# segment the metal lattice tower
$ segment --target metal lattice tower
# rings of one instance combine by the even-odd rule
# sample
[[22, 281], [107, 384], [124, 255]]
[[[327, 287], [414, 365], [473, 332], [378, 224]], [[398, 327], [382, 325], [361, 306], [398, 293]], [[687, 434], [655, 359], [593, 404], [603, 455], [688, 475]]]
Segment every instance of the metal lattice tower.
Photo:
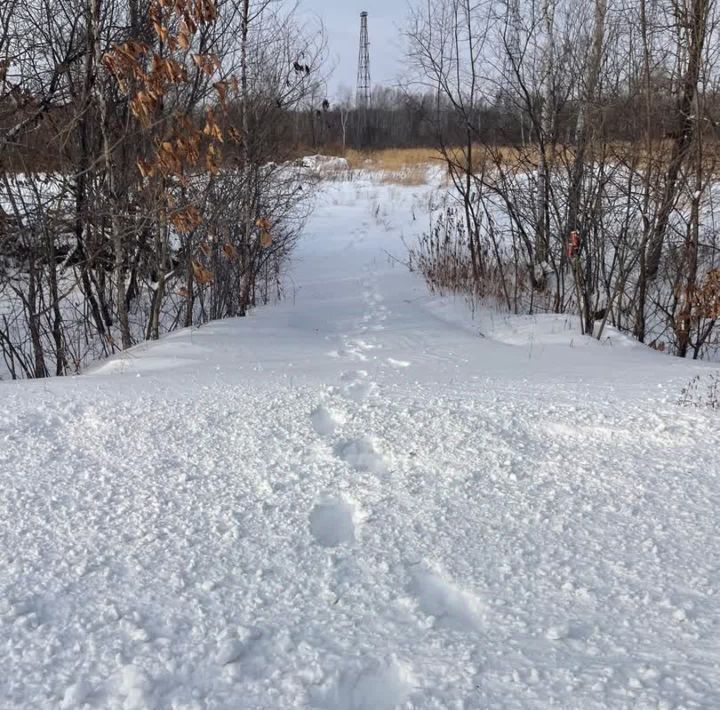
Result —
[[368, 21], [368, 13], [364, 10], [361, 14], [361, 24], [359, 54], [358, 65], [356, 97], [356, 104], [358, 108], [368, 108], [370, 101], [370, 90], [371, 86], [369, 48]]

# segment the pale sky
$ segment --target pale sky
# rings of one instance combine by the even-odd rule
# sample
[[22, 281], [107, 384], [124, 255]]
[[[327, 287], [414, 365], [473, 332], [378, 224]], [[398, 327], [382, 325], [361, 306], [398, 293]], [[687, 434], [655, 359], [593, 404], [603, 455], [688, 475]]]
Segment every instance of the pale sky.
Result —
[[368, 21], [370, 45], [371, 79], [373, 85], [395, 85], [399, 73], [405, 45], [402, 33], [408, 13], [408, 0], [300, 0], [300, 8], [303, 14], [311, 13], [320, 18], [325, 26], [328, 38], [329, 62], [336, 67], [329, 83], [328, 92], [331, 98], [337, 99], [340, 86], [350, 87], [354, 93], [356, 82], [360, 26], [360, 12], [364, 10], [369, 13]]

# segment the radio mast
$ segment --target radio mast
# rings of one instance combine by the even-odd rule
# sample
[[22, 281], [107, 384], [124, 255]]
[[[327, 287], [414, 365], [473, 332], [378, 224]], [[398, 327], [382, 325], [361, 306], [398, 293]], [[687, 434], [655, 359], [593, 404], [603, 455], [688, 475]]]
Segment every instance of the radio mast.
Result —
[[370, 102], [370, 89], [371, 85], [370, 70], [369, 45], [368, 24], [368, 13], [364, 11], [360, 14], [361, 20], [361, 24], [359, 54], [358, 64], [356, 98], [356, 106], [360, 109], [368, 109]]

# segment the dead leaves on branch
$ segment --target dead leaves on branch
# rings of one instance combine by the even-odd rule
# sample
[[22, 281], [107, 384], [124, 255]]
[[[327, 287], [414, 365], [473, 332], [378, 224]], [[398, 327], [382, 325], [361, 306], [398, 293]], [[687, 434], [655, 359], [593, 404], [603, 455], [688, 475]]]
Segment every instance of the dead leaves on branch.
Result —
[[[148, 187], [157, 194], [159, 210], [165, 215], [166, 224], [179, 235], [190, 235], [201, 227], [204, 217], [195, 205], [176, 206], [186, 202], [184, 190], [182, 200], [177, 200], [176, 186], [189, 186], [189, 174], [194, 169], [212, 176], [218, 174], [222, 161], [220, 144], [224, 143], [224, 131], [214, 109], [208, 108], [198, 124], [198, 115], [168, 114], [167, 107], [173, 105], [172, 98], [181, 86], [200, 77], [207, 81], [217, 97], [216, 109], [227, 117], [227, 102], [230, 92], [238, 93], [238, 81], [233, 77], [215, 80], [222, 67], [218, 55], [192, 51], [199, 28], [217, 20], [216, 0], [150, 0], [149, 21], [156, 39], [150, 45], [132, 41], [113, 46], [103, 57], [103, 66], [116, 81], [121, 91], [130, 97], [128, 103], [132, 115], [143, 129], [145, 137], [136, 162], [142, 180], [154, 180]], [[233, 243], [221, 241], [221, 252], [206, 239], [199, 245], [190, 262], [193, 280], [200, 286], [214, 283], [214, 273], [203, 264], [213, 262], [213, 254], [234, 262], [240, 257]], [[266, 247], [272, 243], [269, 224], [264, 220], [258, 223], [260, 245]], [[236, 129], [228, 126], [229, 139], [236, 143], [241, 143], [241, 133]]]
[[196, 282], [201, 285], [208, 285], [214, 283], [214, 274], [202, 265], [197, 259], [192, 262], [193, 277]]
[[188, 80], [188, 76], [186, 67], [176, 60], [171, 58], [161, 58], [154, 54], [152, 61], [151, 73], [150, 77], [151, 81], [158, 81], [164, 84], [178, 84]]
[[262, 248], [268, 248], [272, 243], [272, 238], [269, 221], [266, 218], [262, 217], [256, 220], [256, 226], [260, 232], [260, 236], [259, 240]]
[[242, 135], [238, 129], [232, 126], [228, 128], [228, 134], [230, 138], [234, 143], [238, 144], [242, 143]]
[[238, 259], [238, 252], [235, 246], [231, 243], [227, 243], [223, 245], [223, 253], [229, 260], [234, 261]]
[[692, 324], [705, 320], [713, 321], [720, 318], [720, 267], [709, 270], [700, 284], [693, 288], [681, 287], [675, 288], [675, 296], [678, 300], [687, 304], [688, 308], [682, 310], [675, 318], [675, 329], [679, 332], [687, 332], [692, 328]]
[[715, 268], [708, 271], [702, 284], [695, 292], [691, 300], [698, 317], [708, 319], [716, 319], [720, 318], [720, 268]]
[[[172, 87], [189, 82], [189, 71], [182, 56], [168, 56], [166, 49], [154, 50], [144, 42], [129, 41], [115, 46], [103, 56], [103, 65], [115, 78], [120, 89], [125, 93], [132, 92], [128, 107], [134, 117], [144, 129], [166, 125], [166, 119], [163, 115], [163, 100]], [[209, 109], [206, 114], [203, 129], [197, 129], [189, 118], [175, 119], [172, 132], [154, 138], [154, 156], [136, 160], [138, 169], [144, 180], [157, 175], [179, 177], [181, 184], [186, 184], [185, 169], [199, 165], [202, 153], [201, 140], [206, 137], [210, 144], [205, 150], [204, 168], [211, 174], [216, 174], [220, 168], [221, 152], [215, 144], [224, 142], [223, 132], [213, 110]], [[152, 0], [149, 9], [149, 18], [155, 34], [160, 43], [172, 53], [178, 50], [189, 50], [199, 27], [217, 20], [216, 0]], [[221, 62], [217, 55], [209, 53], [193, 53], [189, 57], [198, 71], [211, 79], [221, 68]], [[213, 81], [212, 86], [217, 95], [219, 104], [225, 113], [228, 93], [238, 88], [237, 79]], [[230, 138], [236, 143], [240, 143], [240, 133], [233, 127]]]
[[156, 171], [165, 176], [178, 175], [182, 174], [183, 164], [180, 155], [176, 150], [176, 146], [171, 140], [161, 142], [157, 150], [155, 164]]
[[208, 109], [205, 118], [205, 125], [202, 132], [211, 139], [219, 142], [223, 142], [223, 134], [216, 120], [214, 111], [212, 109]]
[[[132, 81], [153, 84], [154, 93], [159, 93], [163, 85], [180, 83], [187, 80], [187, 69], [182, 63], [170, 57], [162, 50], [152, 53], [148, 45], [142, 42], [131, 41], [115, 45], [103, 56], [103, 65], [116, 79], [122, 91], [126, 93]], [[149, 19], [154, 33], [162, 46], [174, 52], [180, 49], [185, 51], [189, 50], [200, 25], [212, 23], [217, 19], [217, 11], [214, 0], [154, 0], [148, 9]], [[215, 54], [193, 54], [192, 58], [197, 67], [210, 77], [220, 69], [220, 60]], [[149, 56], [150, 68], [144, 66]]]
[[172, 225], [179, 233], [184, 234], [190, 233], [202, 223], [202, 216], [198, 208], [193, 205], [190, 205], [175, 211], [170, 215], [169, 220]]
[[212, 143], [207, 149], [205, 162], [207, 171], [214, 175], [218, 173], [221, 159], [221, 153]]
[[217, 71], [220, 69], [221, 65], [219, 58], [213, 54], [193, 54], [192, 59], [196, 66], [205, 74], [210, 77]]
[[146, 44], [134, 41], [130, 41], [120, 44], [114, 45], [112, 49], [103, 55], [102, 65], [116, 80], [120, 89], [123, 93], [128, 93], [130, 81], [141, 83], [145, 81], [147, 76], [143, 68], [144, 57], [150, 51]]
[[133, 115], [144, 127], [148, 127], [151, 123], [157, 108], [159, 97], [149, 92], [139, 90], [130, 101], [130, 109]]

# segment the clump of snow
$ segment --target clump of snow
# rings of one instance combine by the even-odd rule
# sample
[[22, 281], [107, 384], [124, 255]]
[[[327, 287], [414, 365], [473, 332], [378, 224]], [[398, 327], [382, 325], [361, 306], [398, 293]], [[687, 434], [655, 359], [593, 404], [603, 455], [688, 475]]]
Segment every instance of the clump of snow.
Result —
[[569, 626], [567, 623], [563, 623], [550, 626], [546, 631], [545, 635], [547, 639], [554, 641], [561, 640], [567, 638], [569, 634]]
[[349, 163], [345, 158], [333, 156], [317, 155], [303, 157], [300, 162], [303, 167], [310, 169], [322, 174], [340, 171], [344, 171], [349, 170]]

